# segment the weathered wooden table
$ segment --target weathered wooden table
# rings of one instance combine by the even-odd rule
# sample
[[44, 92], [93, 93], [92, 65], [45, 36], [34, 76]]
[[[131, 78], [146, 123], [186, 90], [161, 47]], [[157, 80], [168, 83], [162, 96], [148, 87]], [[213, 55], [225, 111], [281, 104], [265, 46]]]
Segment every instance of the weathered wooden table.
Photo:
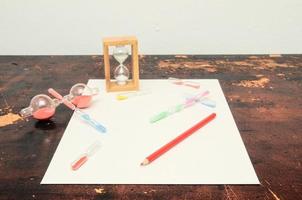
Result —
[[282, 57], [259, 56], [140, 56], [140, 77], [144, 79], [176, 77], [181, 78], [212, 78], [219, 79], [250, 157], [260, 181], [261, 185], [248, 186], [244, 185], [40, 185], [41, 180], [47, 168], [71, 116], [72, 112], [63, 106], [58, 107], [55, 117], [51, 121], [43, 122], [21, 120], [17, 114], [21, 108], [28, 106], [30, 100], [35, 94], [46, 93], [49, 87], [57, 88], [59, 92], [67, 94], [71, 86], [78, 82], [86, 82], [90, 78], [104, 78], [102, 57], [96, 56], [0, 56], [0, 63], [0, 199], [132, 199], [276, 199], [302, 199], [302, 131], [302, 55], [287, 55]]

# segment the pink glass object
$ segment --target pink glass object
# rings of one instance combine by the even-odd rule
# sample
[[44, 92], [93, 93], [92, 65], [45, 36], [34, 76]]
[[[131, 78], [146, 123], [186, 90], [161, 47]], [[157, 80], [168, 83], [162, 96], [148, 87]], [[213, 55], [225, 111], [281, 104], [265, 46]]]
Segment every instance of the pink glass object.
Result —
[[67, 100], [72, 102], [73, 104], [79, 108], [85, 108], [89, 107], [91, 103], [92, 97], [93, 96], [99, 93], [98, 89], [96, 88], [91, 88], [87, 86], [88, 85], [82, 83], [78, 83], [71, 88], [70, 91], [69, 95], [68, 95], [64, 97], [68, 99]]
[[55, 113], [55, 109], [53, 108], [41, 108], [39, 109], [33, 113], [33, 117], [39, 120], [43, 120], [51, 118]]
[[76, 106], [79, 108], [85, 108], [89, 107], [90, 103], [92, 99], [92, 96], [84, 95], [80, 96], [78, 96], [74, 98], [71, 102]]
[[206, 91], [202, 92], [198, 94], [191, 98], [187, 99], [184, 105], [185, 108], [189, 107], [195, 104], [196, 102], [202, 100], [200, 99], [204, 99], [208, 94], [209, 96], [209, 91]]
[[83, 154], [79, 156], [79, 158], [72, 162], [71, 165], [71, 169], [74, 171], [78, 170], [82, 165], [88, 161], [89, 157], [93, 156], [96, 152], [100, 149], [101, 145], [100, 141], [97, 141], [95, 142], [89, 146]]
[[200, 84], [196, 82], [190, 81], [188, 81], [184, 80], [171, 77], [167, 78], [172, 81], [172, 83], [177, 85], [181, 85], [193, 88], [198, 89], [200, 88]]
[[88, 156], [86, 155], [82, 155], [79, 159], [73, 162], [71, 166], [72, 170], [74, 170], [74, 171], [79, 169], [88, 159]]
[[55, 110], [56, 108], [60, 103], [58, 100], [54, 99], [52, 99], [48, 96], [43, 94], [39, 94], [39, 95], [34, 96], [31, 101], [29, 106], [28, 107], [23, 109], [20, 111], [20, 115], [23, 117], [28, 117], [32, 116], [36, 119], [41, 120], [46, 120], [50, 118], [55, 114]]

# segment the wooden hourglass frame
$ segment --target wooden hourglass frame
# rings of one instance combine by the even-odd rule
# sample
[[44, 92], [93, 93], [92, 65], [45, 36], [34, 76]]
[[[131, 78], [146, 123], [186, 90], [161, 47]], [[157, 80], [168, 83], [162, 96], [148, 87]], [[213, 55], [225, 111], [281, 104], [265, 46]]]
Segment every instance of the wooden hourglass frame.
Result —
[[[123, 91], [127, 91], [138, 90], [139, 88], [139, 72], [138, 51], [138, 45], [136, 37], [132, 36], [127, 36], [125, 37], [112, 37], [104, 38], [103, 41], [104, 64], [105, 76], [106, 88], [107, 92]], [[120, 85], [116, 83], [116, 81], [111, 80], [110, 58], [109, 53], [109, 47], [112, 46], [124, 46], [126, 45], [130, 45], [131, 47], [131, 57], [132, 63], [131, 61], [132, 67], [131, 66], [132, 72], [132, 79], [127, 81], [127, 84], [123, 85]]]

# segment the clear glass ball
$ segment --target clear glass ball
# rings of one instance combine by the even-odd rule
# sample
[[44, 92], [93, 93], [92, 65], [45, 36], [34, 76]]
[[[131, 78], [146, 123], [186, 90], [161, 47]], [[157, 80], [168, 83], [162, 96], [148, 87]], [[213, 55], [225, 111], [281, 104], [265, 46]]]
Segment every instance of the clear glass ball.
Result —
[[38, 95], [37, 95], [31, 100], [30, 104], [30, 108], [31, 107], [33, 112], [34, 112], [42, 108], [54, 108], [56, 107], [53, 101], [49, 96], [42, 94]]
[[74, 97], [83, 95], [84, 92], [88, 92], [89, 94], [89, 89], [90, 88], [86, 87], [86, 85], [82, 83], [77, 83], [79, 84], [75, 84], [70, 90], [70, 94]]

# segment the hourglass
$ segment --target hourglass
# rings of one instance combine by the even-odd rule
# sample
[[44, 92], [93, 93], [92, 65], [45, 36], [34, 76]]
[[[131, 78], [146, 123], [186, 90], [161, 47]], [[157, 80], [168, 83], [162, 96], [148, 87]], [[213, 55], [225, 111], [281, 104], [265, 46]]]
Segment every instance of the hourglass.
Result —
[[[137, 39], [132, 36], [127, 37], [118, 37], [104, 38], [103, 40], [104, 62], [105, 68], [106, 90], [109, 92], [120, 91], [124, 91], [139, 90], [139, 73], [138, 58], [138, 54]], [[109, 47], [114, 47], [112, 55], [116, 61], [120, 64], [113, 70], [110, 69], [110, 64]], [[131, 67], [129, 68], [123, 64], [130, 54], [131, 58]], [[129, 45], [131, 48], [131, 53], [127, 51]], [[110, 78], [113, 71], [114, 79]]]
[[128, 68], [122, 63], [127, 59], [128, 55], [128, 52], [125, 46], [116, 46], [113, 52], [113, 57], [119, 62], [119, 66], [114, 70], [114, 78], [116, 79], [116, 83], [119, 85], [123, 85], [127, 84], [127, 82], [129, 78], [129, 72]]

